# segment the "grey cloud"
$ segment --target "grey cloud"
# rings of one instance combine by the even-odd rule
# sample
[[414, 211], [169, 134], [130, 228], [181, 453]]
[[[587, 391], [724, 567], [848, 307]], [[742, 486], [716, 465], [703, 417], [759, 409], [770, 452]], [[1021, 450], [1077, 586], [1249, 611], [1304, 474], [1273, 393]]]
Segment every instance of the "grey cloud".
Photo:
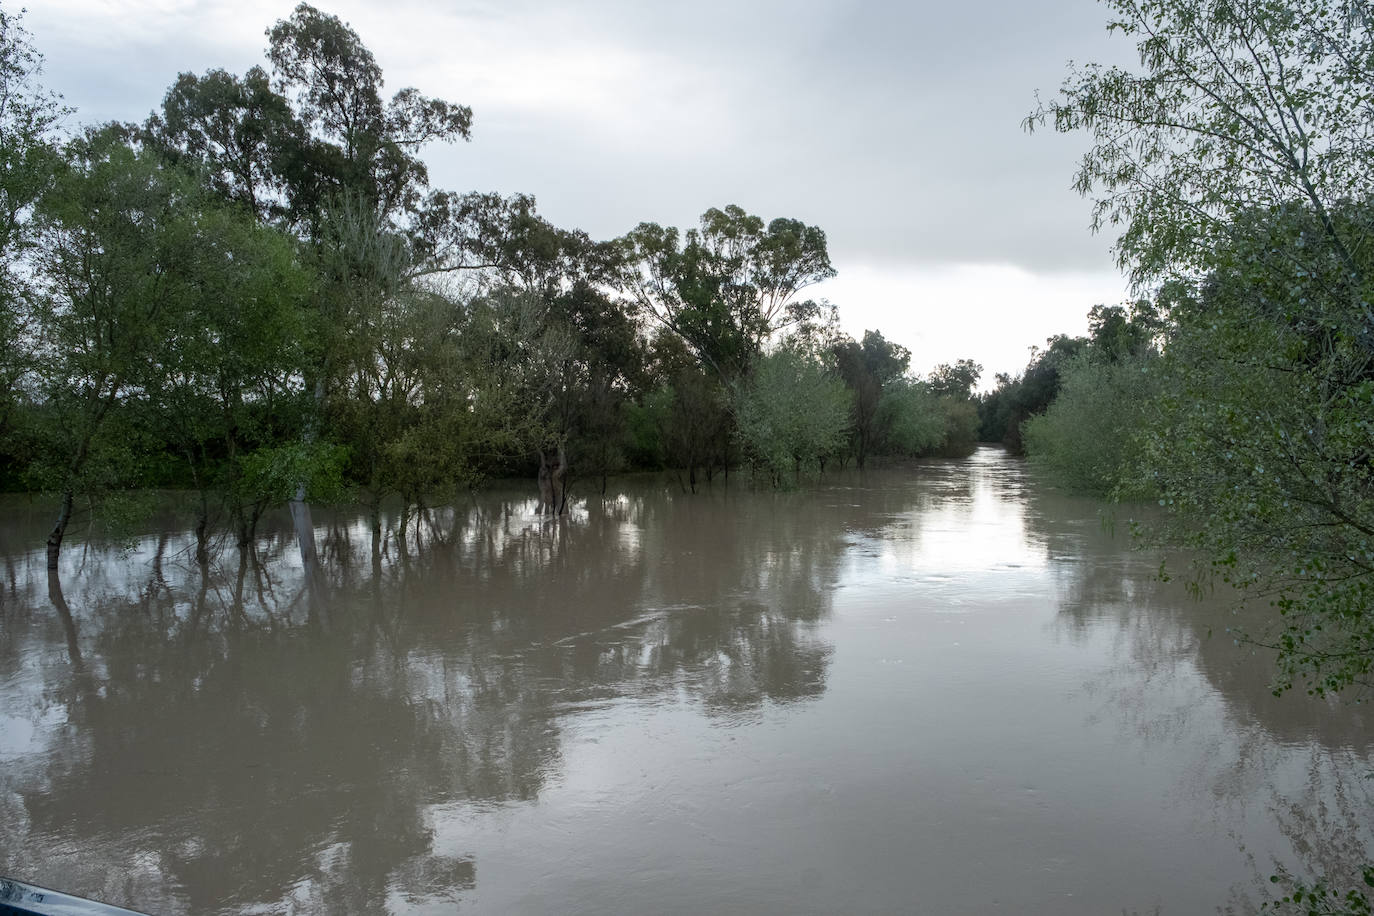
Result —
[[[336, 5], [320, 0], [319, 5], [351, 21], [377, 54], [392, 88], [414, 84], [426, 92], [471, 104], [470, 86], [429, 84], [417, 76], [437, 61], [416, 58], [412, 45], [440, 20], [453, 32], [451, 54], [465, 55], [464, 30], [499, 24], [532, 42], [587, 41], [628, 50], [647, 59], [646, 85], [623, 87], [643, 106], [646, 127], [625, 123], [609, 138], [605, 121], [550, 111], [477, 109], [473, 143], [429, 151], [434, 181], [449, 188], [534, 192], [550, 218], [605, 236], [621, 233], [640, 220], [689, 224], [705, 207], [735, 202], [766, 216], [793, 215], [824, 226], [836, 256], [899, 264], [1006, 263], [1037, 271], [1105, 269], [1110, 241], [1087, 232], [1088, 206], [1067, 188], [1083, 139], [1023, 134], [1019, 122], [1034, 104], [1033, 90], [1053, 91], [1064, 75], [1066, 59], [1120, 59], [1124, 47], [1106, 39], [1103, 9], [1089, 0], [966, 3], [712, 2], [686, 4], [598, 0], [570, 5], [528, 0], [451, 5], [405, 0], [388, 7], [388, 31], [371, 32], [365, 22], [372, 11], [355, 0]], [[29, 22], [49, 61], [49, 80], [64, 90], [84, 121], [140, 118], [156, 106], [178, 70], [241, 69], [260, 61], [266, 19], [231, 37], [196, 26], [226, 7], [204, 0], [142, 25], [136, 41], [110, 40], [53, 8]], [[551, 35], [545, 26], [554, 12], [573, 27], [566, 35]], [[493, 60], [500, 67], [501, 49], [485, 49]]]

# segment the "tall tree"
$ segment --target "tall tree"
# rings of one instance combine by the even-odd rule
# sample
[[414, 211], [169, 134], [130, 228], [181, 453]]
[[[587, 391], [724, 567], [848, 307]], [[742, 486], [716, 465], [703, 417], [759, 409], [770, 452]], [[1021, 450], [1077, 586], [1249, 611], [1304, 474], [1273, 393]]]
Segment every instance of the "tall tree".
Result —
[[1120, 225], [1117, 255], [1139, 283], [1171, 278], [1185, 293], [1169, 311], [1164, 370], [1171, 374], [1158, 401], [1141, 474], [1175, 512], [1166, 537], [1202, 550], [1238, 585], [1275, 603], [1282, 621], [1276, 638], [1283, 689], [1300, 676], [1318, 693], [1368, 681], [1374, 661], [1371, 489], [1368, 421], [1374, 374], [1374, 294], [1369, 280], [1374, 106], [1374, 11], [1366, 0], [1226, 0], [1109, 0], [1113, 28], [1137, 42], [1140, 70], [1089, 66], [1073, 72], [1058, 98], [1034, 111], [1026, 124], [1089, 132], [1094, 143], [1077, 170], [1078, 190], [1095, 198], [1094, 225]]
[[212, 70], [201, 76], [182, 72], [164, 97], [161, 114], [150, 117], [143, 128], [147, 142], [171, 161], [202, 170], [214, 190], [225, 197], [243, 204], [259, 219], [281, 220], [289, 214], [288, 180], [301, 169], [293, 160], [302, 156], [309, 144], [307, 126], [297, 115], [286, 98], [272, 89], [267, 72], [255, 65], [241, 78], [222, 70]]
[[863, 468], [869, 453], [882, 436], [878, 421], [878, 407], [885, 387], [906, 374], [911, 355], [906, 348], [886, 340], [879, 331], [865, 331], [861, 344], [846, 337], [832, 348], [839, 374], [851, 391], [852, 434], [857, 466]]
[[183, 279], [183, 293], [168, 316], [150, 362], [158, 369], [144, 381], [146, 395], [162, 420], [167, 442], [186, 464], [197, 496], [196, 560], [207, 563], [212, 501], [224, 501], [223, 509], [232, 516], [241, 549], [249, 541], [267, 494], [259, 493], [242, 472], [245, 460], [261, 449], [274, 447], [274, 430], [290, 427], [308, 405], [298, 374], [308, 330], [304, 308], [310, 279], [300, 263], [295, 240], [254, 220], [248, 212], [208, 195], [181, 201], [183, 234], [174, 241], [181, 253], [174, 266]]
[[422, 95], [414, 88], [402, 88], [388, 101], [382, 100], [383, 77], [379, 65], [354, 30], [340, 19], [301, 2], [289, 17], [269, 29], [269, 55], [277, 91], [290, 98], [311, 139], [291, 165], [293, 208], [299, 220], [310, 223], [315, 213], [327, 210], [331, 195], [344, 189], [360, 196], [390, 224], [420, 210], [428, 185], [428, 169], [417, 153], [427, 143], [469, 139], [473, 116], [469, 107]]
[[52, 446], [37, 472], [46, 486], [60, 493], [60, 509], [47, 543], [49, 568], [55, 568], [77, 495], [94, 493], [115, 481], [111, 459], [126, 449], [126, 444], [102, 439], [107, 423], [127, 399], [141, 397], [161, 369], [154, 358], [186, 297], [194, 292], [185, 261], [195, 255], [191, 244], [197, 186], [188, 176], [125, 144], [122, 130], [113, 127], [91, 132], [68, 145], [67, 165], [39, 207], [38, 222], [42, 238], [37, 268], [43, 287], [39, 312], [41, 341], [35, 353]]
[[819, 303], [796, 299], [802, 290], [834, 275], [823, 230], [794, 219], [777, 218], [768, 223], [733, 205], [704, 212], [699, 226], [681, 237], [677, 229], [644, 222], [622, 239], [623, 256], [620, 283], [644, 312], [681, 337], [701, 360], [728, 381], [745, 377], [768, 339], [821, 315]]
[[67, 111], [56, 94], [44, 89], [39, 82], [43, 61], [22, 24], [22, 16], [0, 9], [0, 438], [7, 435], [21, 380], [31, 368], [29, 358], [33, 322], [31, 294], [26, 269], [21, 267], [33, 246], [35, 228], [32, 218], [34, 205], [52, 182], [60, 162], [53, 131]]

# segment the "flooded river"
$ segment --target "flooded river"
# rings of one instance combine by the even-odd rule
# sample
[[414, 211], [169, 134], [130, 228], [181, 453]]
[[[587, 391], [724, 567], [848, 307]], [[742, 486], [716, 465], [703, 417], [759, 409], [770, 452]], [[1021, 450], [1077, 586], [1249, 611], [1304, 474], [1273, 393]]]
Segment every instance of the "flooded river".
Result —
[[310, 589], [288, 530], [265, 532], [252, 565], [225, 548], [204, 575], [191, 558], [191, 533], [171, 522], [128, 545], [70, 544], [55, 588], [44, 568], [40, 515], [11, 500], [0, 546], [0, 874], [158, 913], [1030, 913], [1063, 914], [1252, 912], [1269, 895], [1275, 869], [1340, 871], [1368, 855], [1374, 762], [1365, 708], [1268, 695], [1269, 661], [1233, 644], [1229, 600], [1196, 601], [1155, 577], [1160, 562], [1105, 526], [1095, 505], [1039, 486], [1023, 464], [989, 448], [969, 459], [874, 473], [832, 475], [816, 487], [779, 495], [732, 484], [689, 497], [661, 481], [631, 480], [553, 524], [534, 516], [534, 490], [487, 493], [430, 517], [375, 559], [362, 517], [316, 513], [322, 570]]

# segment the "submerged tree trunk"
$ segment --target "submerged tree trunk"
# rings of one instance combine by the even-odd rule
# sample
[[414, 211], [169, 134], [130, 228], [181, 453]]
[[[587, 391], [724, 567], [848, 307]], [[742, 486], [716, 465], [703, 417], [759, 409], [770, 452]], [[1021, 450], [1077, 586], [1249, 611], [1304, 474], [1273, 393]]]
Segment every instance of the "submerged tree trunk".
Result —
[[52, 571], [57, 569], [61, 545], [73, 511], [74, 491], [69, 487], [62, 494], [58, 518], [47, 539], [47, 568]]
[[406, 532], [409, 524], [412, 504], [409, 495], [402, 495], [402, 506], [396, 533], [396, 539], [402, 555], [405, 556], [407, 536]]
[[240, 509], [239, 513], [238, 534], [238, 547], [240, 551], [248, 550], [256, 538], [256, 528], [264, 507], [259, 503], [246, 510]]
[[539, 450], [540, 464], [537, 475], [537, 483], [540, 495], [536, 510], [536, 514], [543, 515], [546, 511], [550, 511], [553, 501], [552, 470], [547, 457], [542, 449]]
[[538, 484], [540, 496], [536, 511], [540, 515], [546, 514], [557, 516], [566, 514], [566, 490], [568, 482], [568, 465], [564, 446], [560, 444], [552, 463], [542, 449], [539, 451], [540, 463], [538, 474]]
[[74, 668], [78, 671], [85, 669], [74, 620], [63, 592], [59, 576], [54, 568], [50, 566], [48, 574], [48, 596], [62, 623], [66, 637], [70, 658]]
[[208, 500], [206, 493], [202, 488], [199, 494], [199, 507], [197, 521], [195, 529], [196, 541], [195, 560], [202, 568], [208, 564]]
[[289, 504], [301, 560], [307, 574], [313, 576], [317, 568], [318, 560], [317, 556], [311, 507], [305, 500], [305, 488], [303, 484], [298, 486], [296, 496]]
[[558, 450], [557, 461], [551, 472], [551, 479], [554, 502], [552, 514], [559, 516], [566, 514], [567, 507], [566, 496], [566, 488], [569, 481], [567, 476], [568, 466], [564, 447], [560, 444]]

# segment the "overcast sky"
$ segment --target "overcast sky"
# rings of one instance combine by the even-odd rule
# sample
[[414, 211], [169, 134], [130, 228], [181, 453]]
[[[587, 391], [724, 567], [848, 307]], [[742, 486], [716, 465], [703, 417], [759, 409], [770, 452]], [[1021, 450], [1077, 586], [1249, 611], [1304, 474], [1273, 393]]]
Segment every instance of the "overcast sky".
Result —
[[[427, 150], [433, 184], [450, 189], [533, 193], [551, 221], [609, 239], [646, 220], [687, 228], [709, 207], [734, 203], [765, 218], [791, 216], [824, 228], [839, 277], [810, 291], [838, 304], [844, 328], [856, 337], [872, 327], [913, 350], [913, 370], [969, 356], [984, 364], [986, 388], [994, 373], [1024, 368], [1031, 346], [1058, 332], [1082, 333], [1090, 306], [1124, 300], [1127, 286], [1111, 262], [1111, 237], [1088, 232], [1089, 204], [1069, 188], [1085, 139], [1020, 129], [1037, 91], [1053, 94], [1073, 61], [1124, 61], [1132, 49], [1105, 31], [1106, 10], [1093, 0], [1002, 0], [926, 2], [555, 0], [322, 0], [316, 5], [348, 21], [379, 60], [389, 92], [408, 86], [474, 108], [473, 142]], [[293, 3], [257, 0], [42, 0], [24, 19], [46, 61], [45, 82], [78, 110], [73, 123], [144, 119], [179, 72], [265, 65], [266, 28], [292, 11]]]

